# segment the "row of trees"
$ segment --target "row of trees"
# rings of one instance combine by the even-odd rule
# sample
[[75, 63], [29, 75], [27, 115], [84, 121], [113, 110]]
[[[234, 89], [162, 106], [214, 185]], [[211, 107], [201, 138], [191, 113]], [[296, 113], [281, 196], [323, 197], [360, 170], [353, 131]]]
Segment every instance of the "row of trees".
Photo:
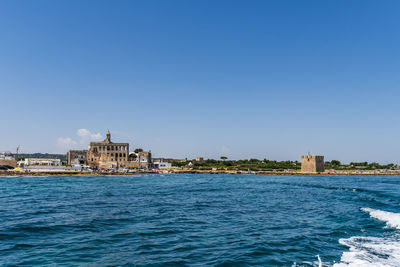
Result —
[[[261, 160], [257, 159], [231, 160], [224, 156], [219, 159], [221, 160], [211, 159], [205, 160], [200, 162], [192, 161], [175, 161], [171, 164], [176, 167], [184, 167], [190, 165], [191, 168], [195, 169], [206, 170], [217, 169], [240, 170], [283, 170], [290, 169], [295, 170], [301, 168], [301, 162], [297, 161], [278, 161], [265, 159]], [[334, 160], [325, 162], [325, 169], [346, 170], [352, 170], [363, 169], [367, 170], [382, 169], [392, 169], [397, 167], [396, 165], [392, 164], [381, 165], [377, 163], [360, 162], [360, 163], [353, 162], [349, 164], [343, 164], [337, 160]]]
[[[215, 169], [242, 170], [273, 170], [296, 169], [300, 169], [301, 163], [297, 161], [276, 161], [264, 159], [264, 160], [255, 159], [235, 160], [227, 160], [227, 157], [221, 157], [221, 160], [210, 159], [199, 162], [194, 161], [190, 161], [192, 169], [208, 170]], [[178, 167], [182, 167], [187, 166], [190, 162], [182, 162], [174, 161], [171, 165]]]
[[388, 164], [384, 164], [382, 165], [378, 163], [374, 162], [370, 163], [366, 162], [352, 162], [349, 164], [342, 164], [340, 161], [336, 160], [332, 160], [332, 161], [328, 162], [330, 161], [325, 162], [325, 168], [327, 169], [348, 170], [357, 170], [362, 169], [366, 170], [385, 169], [393, 169], [398, 167], [396, 165], [392, 163]]

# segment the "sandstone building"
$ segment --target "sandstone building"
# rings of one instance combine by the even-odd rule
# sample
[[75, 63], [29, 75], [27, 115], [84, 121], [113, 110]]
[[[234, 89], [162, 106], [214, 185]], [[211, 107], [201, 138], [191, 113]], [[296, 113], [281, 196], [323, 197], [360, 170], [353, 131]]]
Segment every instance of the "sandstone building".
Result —
[[306, 173], [318, 173], [323, 172], [325, 171], [324, 164], [324, 156], [307, 155], [303, 155], [305, 156], [302, 156], [301, 172]]
[[129, 143], [113, 143], [111, 140], [111, 135], [109, 131], [108, 132], [105, 140], [101, 142], [91, 142], [88, 149], [87, 156], [87, 161], [88, 165], [92, 168], [119, 168], [127, 166], [128, 159], [129, 153]]
[[143, 168], [152, 166], [153, 159], [152, 158], [151, 152], [148, 152], [140, 151], [136, 153], [133, 152], [129, 154], [129, 161], [127, 167], [143, 167]]
[[152, 162], [152, 159], [151, 152], [146, 152], [142, 151], [137, 154], [137, 162], [140, 164], [138, 165], [144, 167], [148, 165]]
[[129, 153], [129, 143], [115, 143], [111, 141], [111, 135], [109, 131], [108, 132], [105, 140], [101, 142], [91, 142], [89, 145], [88, 150], [70, 150], [67, 154], [67, 165], [80, 165], [82, 166], [87, 165], [93, 169], [101, 169], [122, 168], [127, 167], [138, 168], [136, 167], [149, 168], [152, 166], [152, 161], [151, 152], [147, 152]]
[[67, 152], [67, 165], [78, 165], [82, 166], [87, 165], [87, 150], [69, 150], [71, 151]]

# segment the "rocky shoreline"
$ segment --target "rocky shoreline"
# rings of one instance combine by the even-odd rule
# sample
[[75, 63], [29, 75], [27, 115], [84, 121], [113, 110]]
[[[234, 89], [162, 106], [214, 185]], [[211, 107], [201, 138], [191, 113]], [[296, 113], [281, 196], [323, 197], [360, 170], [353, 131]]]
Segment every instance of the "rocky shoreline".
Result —
[[170, 170], [148, 171], [142, 171], [130, 173], [122, 172], [114, 172], [110, 173], [100, 172], [90, 172], [68, 171], [52, 171], [30, 172], [24, 172], [6, 171], [0, 172], [0, 177], [20, 177], [53, 176], [111, 176], [109, 175], [116, 176], [150, 174], [231, 174], [254, 175], [283, 175], [292, 176], [296, 175], [301, 176], [400, 176], [400, 170], [386, 170], [364, 171], [357, 170], [347, 171], [326, 171], [322, 173], [303, 173], [297, 170], [289, 170], [257, 171], [244, 171], [222, 170], [204, 170], [182, 169], [168, 169]]

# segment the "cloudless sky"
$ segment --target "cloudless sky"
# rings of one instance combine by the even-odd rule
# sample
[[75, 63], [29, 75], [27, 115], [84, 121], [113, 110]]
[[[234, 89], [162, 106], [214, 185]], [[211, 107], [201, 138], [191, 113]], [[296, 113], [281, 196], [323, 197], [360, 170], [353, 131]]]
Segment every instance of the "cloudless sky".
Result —
[[0, 1], [0, 91], [1, 107], [0, 150], [15, 151], [16, 145], [21, 145], [21, 152], [65, 153], [69, 148], [86, 148], [90, 138], [79, 136], [78, 130], [83, 129], [94, 136], [103, 135], [110, 129], [113, 141], [130, 142], [131, 148], [140, 147], [152, 151], [154, 156], [182, 158], [200, 156], [207, 158], [218, 158], [223, 155], [233, 159], [256, 158], [300, 160], [300, 156], [308, 152], [325, 155], [327, 160], [355, 161], [400, 162], [400, 129], [399, 116], [400, 84], [400, 1], [343, 0], [329, 1], [296, 0], [256, 1], [213, 0], [209, 1], [94, 1], [45, 1]]

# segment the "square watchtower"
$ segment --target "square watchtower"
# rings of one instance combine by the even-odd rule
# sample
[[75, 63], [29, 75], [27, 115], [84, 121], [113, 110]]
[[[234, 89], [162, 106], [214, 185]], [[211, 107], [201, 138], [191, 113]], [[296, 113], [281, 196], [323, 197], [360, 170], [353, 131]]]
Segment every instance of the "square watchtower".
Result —
[[304, 155], [300, 158], [302, 158], [301, 172], [306, 173], [318, 173], [323, 172], [325, 171], [324, 162], [324, 156], [308, 155]]

